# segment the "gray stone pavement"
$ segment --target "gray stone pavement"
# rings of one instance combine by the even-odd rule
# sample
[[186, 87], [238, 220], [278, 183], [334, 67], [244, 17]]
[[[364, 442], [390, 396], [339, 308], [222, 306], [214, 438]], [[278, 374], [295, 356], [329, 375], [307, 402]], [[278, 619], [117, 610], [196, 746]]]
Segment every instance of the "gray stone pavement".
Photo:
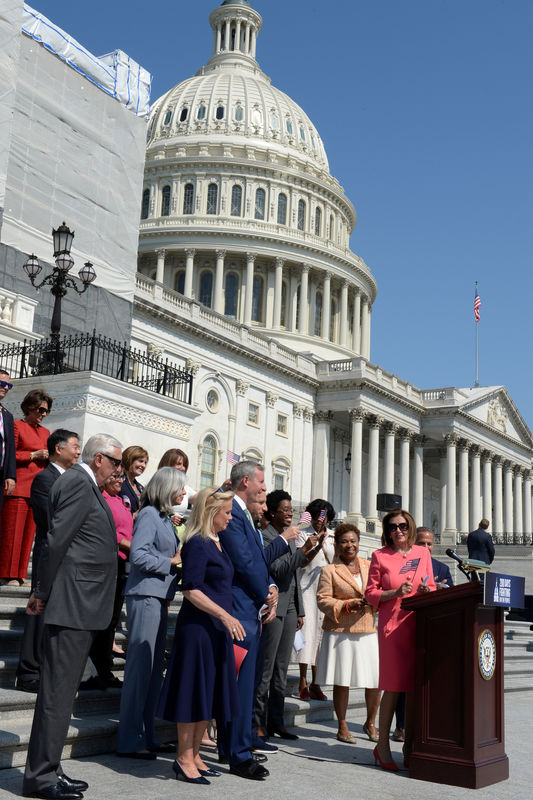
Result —
[[[111, 754], [66, 761], [64, 767], [67, 775], [88, 781], [90, 788], [85, 794], [86, 800], [172, 800], [178, 798], [204, 800], [221, 795], [232, 800], [248, 800], [251, 794], [257, 800], [349, 800], [356, 795], [383, 800], [440, 800], [445, 797], [449, 800], [473, 796], [476, 791], [409, 779], [406, 771], [391, 774], [373, 766], [372, 745], [362, 734], [362, 719], [359, 715], [350, 722], [350, 729], [357, 739], [356, 745], [341, 744], [335, 738], [336, 726], [334, 722], [315, 723], [293, 729], [301, 737], [297, 742], [285, 744], [277, 740], [281, 750], [269, 759], [270, 776], [263, 782], [248, 781], [228, 774], [227, 767], [221, 767], [223, 774], [208, 786], [192, 786], [173, 780], [170, 756], [160, 757], [154, 763], [119, 759]], [[533, 778], [533, 759], [531, 755], [533, 692], [516, 692], [505, 695], [506, 721], [506, 751], [510, 761], [510, 779], [477, 791], [477, 795], [485, 800], [509, 800], [530, 795]], [[22, 769], [0, 770], [0, 798], [12, 798], [20, 793]], [[393, 750], [400, 764], [400, 744], [392, 743]], [[216, 757], [212, 758], [205, 752], [206, 762], [216, 764]]]

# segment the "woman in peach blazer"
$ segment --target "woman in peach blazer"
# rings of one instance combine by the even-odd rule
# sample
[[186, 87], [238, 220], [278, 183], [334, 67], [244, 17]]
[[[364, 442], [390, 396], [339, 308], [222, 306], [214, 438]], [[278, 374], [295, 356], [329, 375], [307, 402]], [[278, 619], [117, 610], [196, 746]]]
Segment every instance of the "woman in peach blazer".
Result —
[[378, 685], [378, 648], [375, 624], [375, 611], [364, 598], [369, 567], [369, 561], [358, 558], [359, 542], [359, 531], [353, 524], [340, 524], [335, 531], [335, 562], [324, 567], [320, 576], [317, 594], [318, 607], [324, 613], [323, 628], [324, 632], [318, 662], [317, 683], [322, 684], [333, 684], [333, 700], [338, 723], [337, 739], [351, 744], [357, 740], [350, 734], [346, 721], [349, 687], [365, 687], [367, 715], [363, 730], [371, 741], [377, 741], [375, 722], [380, 696]]
[[393, 762], [390, 749], [389, 732], [399, 692], [406, 691], [406, 728], [404, 748], [404, 760], [406, 767], [412, 744], [412, 697], [414, 678], [415, 644], [415, 614], [401, 609], [402, 598], [418, 593], [435, 590], [431, 557], [426, 547], [415, 546], [416, 526], [413, 518], [407, 511], [395, 510], [386, 514], [383, 520], [382, 548], [373, 552], [365, 596], [368, 602], [378, 608], [378, 632], [380, 665], [379, 686], [384, 692], [381, 704], [379, 722], [379, 740], [374, 752], [375, 760], [385, 769], [396, 771], [399, 767]]

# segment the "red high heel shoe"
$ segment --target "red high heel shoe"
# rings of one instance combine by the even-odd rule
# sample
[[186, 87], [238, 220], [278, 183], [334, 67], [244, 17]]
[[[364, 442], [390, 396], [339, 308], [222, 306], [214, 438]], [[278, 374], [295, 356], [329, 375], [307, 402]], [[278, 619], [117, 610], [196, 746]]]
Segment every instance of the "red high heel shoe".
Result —
[[384, 762], [379, 755], [377, 745], [373, 751], [374, 761], [375, 759], [375, 765], [379, 764], [382, 769], [395, 772], [400, 770], [399, 769], [395, 762]]
[[322, 691], [320, 687], [316, 684], [311, 683], [309, 686], [309, 690], [310, 698], [316, 700], [322, 701], [326, 701], [327, 699], [326, 695]]

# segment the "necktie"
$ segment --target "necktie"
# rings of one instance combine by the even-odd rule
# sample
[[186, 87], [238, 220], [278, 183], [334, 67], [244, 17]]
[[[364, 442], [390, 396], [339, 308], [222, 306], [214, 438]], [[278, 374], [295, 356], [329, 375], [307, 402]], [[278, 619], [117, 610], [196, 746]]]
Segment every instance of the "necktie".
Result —
[[255, 525], [252, 517], [250, 512], [246, 507], [245, 512], [246, 516], [252, 527], [257, 534], [260, 540], [262, 548], [263, 547], [264, 549], [264, 542], [263, 538], [262, 533], [259, 529], [257, 529]]

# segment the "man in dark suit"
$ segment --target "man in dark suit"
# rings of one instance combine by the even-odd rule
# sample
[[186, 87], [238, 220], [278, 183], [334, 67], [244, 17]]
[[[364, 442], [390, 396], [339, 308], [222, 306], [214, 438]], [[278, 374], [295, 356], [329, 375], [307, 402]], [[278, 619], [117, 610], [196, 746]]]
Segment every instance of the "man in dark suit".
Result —
[[40, 557], [36, 584], [28, 602], [27, 613], [34, 614], [44, 613], [44, 651], [38, 692], [23, 783], [23, 795], [48, 800], [79, 800], [88, 787], [85, 782], [72, 780], [64, 774], [60, 764], [61, 754], [67, 733], [74, 700], [95, 632], [108, 626], [112, 613], [116, 582], [117, 562], [117, 543], [115, 525], [109, 506], [102, 497], [100, 488], [112, 474], [121, 472], [122, 446], [115, 438], [106, 434], [97, 434], [88, 440], [83, 450], [81, 464], [72, 467], [55, 482], [49, 494], [49, 528]]
[[[443, 588], [446, 586], [453, 587], [453, 580], [448, 566], [444, 563], [436, 559], [431, 556], [433, 571], [434, 581], [438, 588]], [[430, 529], [423, 527], [417, 527], [416, 545], [428, 547], [431, 555], [434, 542], [434, 534]]]
[[[230, 478], [232, 488], [235, 494], [232, 509], [232, 519], [225, 531], [219, 534], [222, 547], [232, 561], [235, 570], [232, 589], [233, 601], [233, 612], [246, 630], [246, 639], [240, 643], [248, 652], [240, 668], [238, 679], [238, 687], [242, 713], [226, 728], [218, 728], [219, 752], [222, 758], [229, 757], [230, 772], [245, 778], [260, 780], [270, 773], [252, 757], [251, 749], [252, 735], [252, 717], [254, 696], [256, 661], [258, 654], [262, 624], [268, 624], [275, 616], [278, 597], [277, 587], [271, 579], [260, 532], [255, 529], [250, 511], [256, 503], [263, 500], [266, 492], [263, 468], [255, 462], [243, 461], [233, 465]], [[270, 556], [279, 555], [287, 551], [288, 542], [279, 536], [280, 541], [274, 544]]]
[[16, 474], [15, 442], [14, 437], [14, 423], [12, 414], [2, 406], [2, 401], [5, 397], [7, 393], [12, 387], [9, 374], [4, 367], [0, 367], [0, 511], [3, 504], [4, 489], [7, 495], [12, 494], [15, 488]]
[[[40, 553], [48, 531], [48, 498], [51, 488], [60, 475], [76, 463], [80, 455], [80, 448], [78, 434], [64, 429], [57, 429], [48, 437], [47, 444], [49, 459], [47, 467], [36, 475], [31, 485], [30, 503], [36, 528], [32, 559], [32, 592], [36, 585]], [[42, 659], [42, 639], [44, 627], [44, 615], [26, 615], [19, 659], [16, 675], [16, 689], [28, 692], [37, 692], [39, 687], [40, 666]]]
[[467, 540], [468, 555], [469, 559], [478, 560], [490, 565], [493, 561], [495, 556], [495, 549], [491, 535], [486, 532], [489, 526], [489, 520], [484, 518], [479, 523], [478, 530], [469, 533]]

